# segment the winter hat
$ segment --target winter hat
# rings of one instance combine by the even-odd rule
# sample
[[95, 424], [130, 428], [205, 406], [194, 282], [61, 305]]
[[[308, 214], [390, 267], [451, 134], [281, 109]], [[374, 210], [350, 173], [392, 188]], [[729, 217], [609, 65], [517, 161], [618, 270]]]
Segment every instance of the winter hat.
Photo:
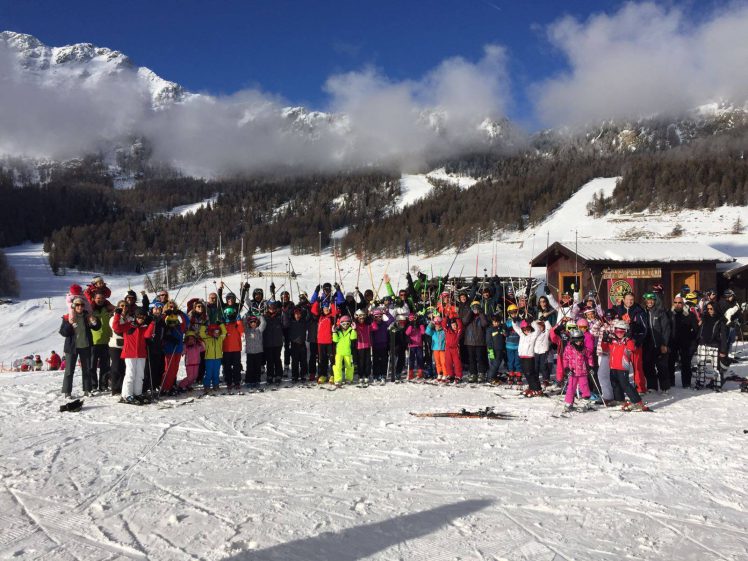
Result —
[[579, 318], [576, 323], [577, 327], [581, 328], [582, 327], [589, 327], [589, 322], [585, 319], [583, 318]]
[[137, 298], [136, 292], [132, 290], [128, 290], [126, 296], [127, 297]]
[[71, 286], [70, 284], [69, 290], [70, 294], [77, 296], [82, 294], [82, 288], [80, 285], [76, 284], [72, 284]]
[[72, 300], [72, 305], [74, 306], [79, 304], [81, 305], [85, 305], [85, 303], [83, 299], [79, 297], [77, 297]]
[[104, 280], [103, 277], [99, 275], [95, 275], [92, 279], [92, 283], [95, 284], [99, 282], [102, 282], [103, 284]]
[[442, 317], [441, 316], [437, 316], [433, 318], [433, 323], [436, 325], [441, 325], [443, 321]]
[[532, 324], [525, 320], [522, 320], [520, 324], [520, 328], [521, 330], [530, 329], [528, 330], [534, 331]]

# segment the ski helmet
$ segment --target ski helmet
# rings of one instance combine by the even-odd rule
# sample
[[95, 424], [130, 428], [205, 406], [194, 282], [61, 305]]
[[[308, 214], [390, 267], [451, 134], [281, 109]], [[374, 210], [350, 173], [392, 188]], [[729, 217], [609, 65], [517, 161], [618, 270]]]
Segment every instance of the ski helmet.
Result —
[[290, 300], [290, 294], [289, 292], [284, 290], [285, 291], [282, 291], [280, 295], [282, 302], [284, 298], [288, 298], [286, 299]]
[[263, 289], [259, 288], [255, 288], [253, 291], [253, 298], [256, 298], [258, 295], [261, 299], [264, 295]]
[[648, 292], [643, 295], [643, 299], [648, 300], [656, 300], [656, 297], [654, 293], [652, 292]]
[[303, 315], [304, 313], [304, 311], [302, 307], [296, 306], [295, 308], [294, 306], [293, 312], [294, 316], [298, 314], [299, 315]]
[[510, 313], [516, 311], [518, 311], [518, 307], [514, 304], [510, 304], [507, 308], [507, 312]]
[[339, 321], [339, 323], [342, 327], [343, 324], [349, 325], [351, 324], [351, 320], [350, 316], [346, 315], [342, 315]]
[[530, 323], [526, 320], [522, 320], [520, 323], [520, 329], [524, 331], [525, 329], [529, 330], [534, 331], [534, 329], [531, 323]]
[[229, 292], [226, 296], [226, 301], [233, 300], [235, 303], [237, 299], [235, 294], [233, 292]]
[[361, 319], [365, 318], [366, 314], [365, 310], [359, 309], [354, 312], [354, 317], [357, 319]]
[[371, 313], [374, 318], [381, 318], [383, 314], [382, 310], [378, 308], [377, 308], [373, 310], [372, 311]]
[[412, 322], [416, 320], [417, 318], [416, 314], [414, 313], [410, 313], [408, 316], [408, 320]]
[[493, 320], [491, 321], [501, 322], [502, 320], [502, 316], [499, 312], [492, 314], [491, 319]]
[[255, 315], [252, 315], [247, 318], [248, 325], [249, 324], [253, 324], [251, 323], [259, 324], [260, 322], [259, 318]]
[[613, 326], [614, 330], [621, 330], [625, 332], [628, 331], [629, 327], [627, 323], [625, 321], [621, 320], [617, 320], [613, 322]]
[[322, 285], [322, 287], [323, 291], [328, 292], [332, 291], [332, 287], [331, 283], [327, 282]]
[[445, 291], [441, 292], [440, 296], [442, 299], [447, 298], [451, 295], [449, 293], [448, 291]]
[[735, 296], [735, 292], [731, 289], [727, 288], [723, 293], [723, 298], [728, 298], [733, 297]]
[[148, 314], [146, 309], [142, 307], [138, 307], [135, 311], [135, 315], [136, 319], [137, 317], [146, 318]]
[[685, 299], [688, 303], [692, 304], [696, 304], [698, 301], [698, 296], [693, 292], [688, 292], [690, 293], [686, 294]]
[[400, 322], [406, 322], [408, 318], [406, 315], [402, 314], [398, 314], [396, 318], [397, 321]]
[[584, 335], [582, 331], [578, 329], [572, 329], [570, 332], [570, 337], [572, 341], [583, 341], [584, 337]]
[[442, 317], [441, 316], [437, 316], [433, 318], [433, 323], [436, 325], [441, 325], [443, 321]]
[[576, 324], [578, 328], [583, 328], [581, 327], [588, 328], [589, 326], [589, 324], [587, 320], [583, 318], [579, 318], [581, 319], [577, 320]]
[[237, 313], [236, 309], [233, 307], [229, 306], [225, 308], [224, 307], [223, 314], [225, 319], [229, 320], [235, 318]]

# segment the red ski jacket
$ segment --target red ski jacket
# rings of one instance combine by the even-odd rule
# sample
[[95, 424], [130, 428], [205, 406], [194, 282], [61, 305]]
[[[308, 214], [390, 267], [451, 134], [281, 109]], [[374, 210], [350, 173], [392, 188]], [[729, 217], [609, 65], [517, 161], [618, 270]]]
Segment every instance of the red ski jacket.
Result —
[[445, 350], [450, 348], [454, 349], [459, 347], [459, 342], [463, 329], [462, 322], [458, 317], [457, 322], [458, 326], [457, 330], [453, 330], [449, 324], [449, 322], [444, 322], [445, 342]]
[[152, 337], [156, 325], [155, 321], [147, 325], [137, 325], [136, 321], [125, 323], [120, 323], [121, 318], [120, 314], [115, 314], [113, 324], [113, 328], [114, 332], [123, 337], [124, 341], [123, 348], [121, 354], [121, 359], [147, 358], [147, 354], [146, 339]]
[[330, 305], [331, 313], [326, 316], [321, 314], [319, 301], [315, 301], [311, 307], [311, 313], [318, 318], [317, 339], [317, 344], [332, 344], [332, 329], [335, 324], [335, 320], [337, 315], [337, 307], [334, 302]]
[[634, 340], [625, 337], [622, 339], [615, 339], [609, 343], [602, 341], [602, 347], [603, 351], [609, 353], [609, 359], [610, 369], [627, 371], [632, 361], [631, 354], [637, 349]]

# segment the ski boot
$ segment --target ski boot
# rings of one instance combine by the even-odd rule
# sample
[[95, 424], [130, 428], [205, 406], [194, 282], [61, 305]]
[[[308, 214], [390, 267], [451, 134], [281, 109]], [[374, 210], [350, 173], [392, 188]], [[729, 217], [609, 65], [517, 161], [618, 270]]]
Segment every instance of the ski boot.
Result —
[[327, 383], [328, 382], [328, 378], [325, 376], [319, 376], [319, 378], [317, 380], [318, 385], [323, 385]]

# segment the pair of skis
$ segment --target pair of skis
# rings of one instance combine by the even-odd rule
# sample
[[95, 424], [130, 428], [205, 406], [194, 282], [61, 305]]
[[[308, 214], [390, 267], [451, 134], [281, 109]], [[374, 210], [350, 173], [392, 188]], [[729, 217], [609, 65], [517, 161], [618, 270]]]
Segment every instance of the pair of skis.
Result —
[[485, 407], [487, 408], [471, 411], [464, 408], [458, 411], [442, 412], [423, 412], [425, 413], [410, 412], [410, 415], [421, 418], [472, 418], [496, 420], [510, 420], [517, 419], [517, 416], [502, 412], [495, 411], [493, 407]]

